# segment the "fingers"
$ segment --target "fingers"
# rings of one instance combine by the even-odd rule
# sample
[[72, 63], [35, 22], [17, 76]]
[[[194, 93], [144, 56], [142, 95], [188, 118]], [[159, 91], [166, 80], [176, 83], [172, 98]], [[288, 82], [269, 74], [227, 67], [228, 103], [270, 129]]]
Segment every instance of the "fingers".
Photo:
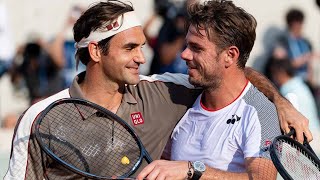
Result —
[[295, 129], [295, 137], [298, 142], [302, 144], [304, 141], [304, 136], [305, 136], [308, 142], [312, 141], [313, 137], [311, 132], [309, 128], [309, 120], [304, 117], [300, 118], [298, 122], [296, 119], [296, 122], [290, 125]]
[[159, 180], [158, 179], [160, 180], [165, 178], [159, 178], [161, 177], [160, 174], [160, 170], [159, 169], [155, 169], [148, 174], [146, 179], [151, 180], [157, 180], [155, 179]]
[[300, 128], [295, 128], [296, 135], [296, 139], [299, 143], [303, 143], [304, 138], [303, 135], [303, 130]]
[[308, 142], [310, 142], [314, 139], [313, 138], [311, 131], [308, 129], [304, 131], [304, 133], [306, 137]]
[[280, 123], [281, 126], [281, 130], [286, 134], [290, 132], [291, 127], [295, 129], [296, 135], [296, 140], [301, 143], [303, 143], [304, 139], [304, 134], [306, 137], [308, 142], [312, 141], [313, 137], [309, 128], [309, 120], [293, 107], [292, 104], [286, 104], [281, 106], [277, 108], [277, 110]]
[[154, 169], [157, 162], [157, 161], [158, 160], [154, 161], [148, 165], [141, 171], [137, 177], [138, 180], [142, 180], [146, 178]]
[[281, 121], [280, 125], [281, 123], [281, 130], [282, 130], [284, 134], [288, 134], [290, 132], [290, 128], [289, 124], [285, 121]]
[[303, 143], [304, 139], [304, 136], [306, 136], [308, 142], [312, 141], [313, 137], [311, 132], [309, 128], [309, 120], [307, 118], [303, 117], [304, 118], [301, 118], [300, 122], [297, 127], [295, 127], [297, 139], [298, 142]]

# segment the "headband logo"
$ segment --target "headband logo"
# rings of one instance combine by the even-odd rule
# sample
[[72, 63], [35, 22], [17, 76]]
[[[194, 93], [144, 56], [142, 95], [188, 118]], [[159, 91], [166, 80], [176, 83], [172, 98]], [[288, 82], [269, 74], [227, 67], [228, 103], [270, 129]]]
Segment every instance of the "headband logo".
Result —
[[107, 30], [109, 31], [115, 28], [119, 27], [119, 25], [118, 21], [114, 21], [116, 22], [110, 24], [106, 26]]
[[98, 29], [91, 32], [90, 31], [90, 35], [86, 38], [84, 37], [78, 42], [74, 44], [77, 49], [87, 47], [91, 41], [98, 42], [102, 40], [112, 36], [118, 33], [133, 27], [140, 26], [141, 26], [141, 24], [134, 11], [129, 11], [120, 16], [111, 23], [107, 25], [103, 25], [102, 28], [104, 29]]

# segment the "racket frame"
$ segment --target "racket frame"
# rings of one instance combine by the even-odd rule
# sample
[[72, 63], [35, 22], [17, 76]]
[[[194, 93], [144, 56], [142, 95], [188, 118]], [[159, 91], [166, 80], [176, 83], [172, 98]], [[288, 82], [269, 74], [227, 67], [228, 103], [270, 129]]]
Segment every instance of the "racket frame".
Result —
[[40, 114], [39, 118], [37, 118], [35, 125], [35, 135], [36, 139], [40, 146], [42, 150], [54, 160], [58, 162], [65, 167], [73, 172], [78, 174], [82, 176], [94, 179], [109, 179], [114, 177], [105, 177], [92, 174], [81, 170], [67, 163], [52, 152], [44, 143], [41, 138], [41, 133], [39, 132], [43, 118], [47, 115], [48, 112], [56, 106], [66, 103], [70, 104], [74, 103], [75, 105], [79, 104], [84, 105], [88, 105], [93, 108], [106, 114], [115, 120], [123, 126], [132, 136], [135, 140], [140, 150], [140, 155], [138, 160], [129, 172], [119, 177], [115, 177], [118, 179], [130, 179], [129, 176], [135, 173], [137, 169], [138, 169], [142, 162], [143, 158], [150, 164], [153, 160], [144, 147], [141, 141], [137, 135], [131, 127], [122, 119], [118, 116], [112, 112], [96, 104], [86, 100], [77, 98], [64, 98], [55, 101], [45, 108]]
[[[312, 149], [310, 150], [305, 146], [291, 138], [290, 135], [294, 134], [290, 132], [288, 135], [281, 135], [275, 138], [269, 149], [271, 158], [273, 162], [273, 163], [280, 174], [285, 180], [294, 180], [286, 170], [279, 159], [277, 155], [277, 150], [278, 152], [276, 145], [279, 141], [283, 140], [285, 141], [292, 146], [298, 147], [294, 149], [300, 150], [301, 153], [306, 155], [309, 156], [309, 160], [314, 162], [314, 164], [318, 164], [318, 169], [320, 174], [320, 161], [316, 155], [314, 154]], [[309, 146], [311, 149], [310, 145]]]

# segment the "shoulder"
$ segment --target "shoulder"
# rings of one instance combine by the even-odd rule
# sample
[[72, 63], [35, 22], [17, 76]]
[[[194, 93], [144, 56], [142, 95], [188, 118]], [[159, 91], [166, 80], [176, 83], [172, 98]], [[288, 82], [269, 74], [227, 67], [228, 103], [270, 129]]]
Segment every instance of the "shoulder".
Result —
[[280, 129], [276, 107], [266, 96], [255, 87], [252, 85], [246, 94], [243, 98], [243, 99], [248, 106], [246, 107], [250, 109], [251, 114], [249, 118], [250, 124], [256, 122], [254, 123], [258, 123], [262, 130], [262, 133], [268, 133], [269, 130], [274, 131], [275, 134], [279, 135], [280, 131]]
[[42, 111], [44, 109], [53, 102], [57, 100], [62, 98], [66, 98], [70, 97], [69, 93], [69, 89], [65, 89], [65, 90], [58, 92], [58, 93], [51, 96], [43, 100], [36, 103], [30, 107], [26, 113], [29, 112], [33, 112], [33, 111], [37, 112], [38, 111]]
[[26, 135], [30, 134], [29, 130], [30, 130], [33, 123], [37, 116], [49, 105], [56, 100], [63, 98], [67, 98], [70, 97], [68, 88], [62, 91], [45, 99], [34, 104], [29, 108], [27, 109], [20, 119], [20, 121], [16, 129], [17, 133], [23, 133], [20, 135]]
[[274, 104], [257, 88], [253, 85], [251, 83], [251, 86], [246, 93], [243, 98], [247, 104], [248, 104], [254, 107], [264, 106], [266, 105], [270, 106], [274, 106]]
[[196, 89], [194, 86], [189, 83], [188, 79], [188, 75], [177, 73], [166, 73], [162, 74], [155, 74], [150, 76], [146, 76], [140, 75], [140, 80], [142, 81], [146, 81], [151, 83], [154, 82], [173, 83], [171, 84], [181, 85], [191, 89]]

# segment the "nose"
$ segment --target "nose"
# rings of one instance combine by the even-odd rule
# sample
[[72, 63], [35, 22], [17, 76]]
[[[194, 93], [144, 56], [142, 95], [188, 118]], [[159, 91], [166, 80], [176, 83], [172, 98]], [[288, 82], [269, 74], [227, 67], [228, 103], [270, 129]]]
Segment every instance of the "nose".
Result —
[[133, 60], [135, 60], [133, 61], [140, 64], [144, 64], [146, 62], [145, 58], [144, 53], [141, 48], [138, 53], [137, 51], [136, 57], [135, 55]]
[[183, 52], [181, 54], [181, 58], [186, 61], [191, 61], [192, 59], [192, 54], [189, 48], [187, 48], [189, 47], [185, 48]]

